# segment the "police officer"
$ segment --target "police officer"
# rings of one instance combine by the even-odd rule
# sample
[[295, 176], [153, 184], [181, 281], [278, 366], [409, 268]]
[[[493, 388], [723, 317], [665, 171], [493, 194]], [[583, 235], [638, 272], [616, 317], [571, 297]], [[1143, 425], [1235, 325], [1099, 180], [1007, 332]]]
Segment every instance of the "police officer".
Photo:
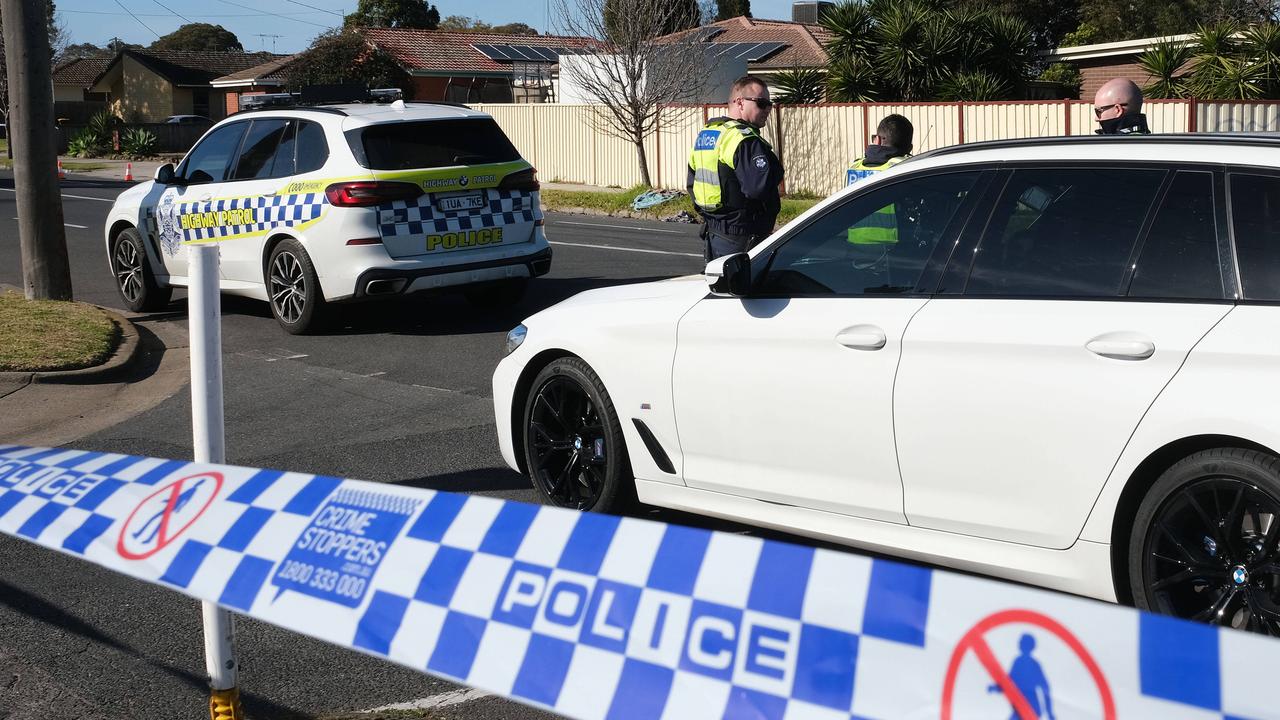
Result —
[[914, 129], [912, 123], [902, 115], [891, 114], [881, 120], [864, 156], [855, 161], [847, 172], [847, 185], [852, 185], [876, 172], [890, 168], [910, 156], [913, 146]]
[[1096, 134], [1109, 135], [1118, 134], [1123, 135], [1134, 134], [1143, 135], [1150, 134], [1145, 115], [1141, 112], [1143, 97], [1141, 90], [1133, 81], [1123, 78], [1115, 78], [1103, 84], [1094, 95], [1094, 109], [1095, 117], [1100, 126]]
[[[890, 168], [909, 157], [913, 146], [914, 129], [912, 123], [902, 115], [891, 114], [881, 120], [864, 157], [856, 160], [847, 172], [847, 184], [852, 185], [876, 173]], [[896, 244], [898, 240], [898, 227], [896, 207], [890, 203], [848, 229], [848, 242], [857, 245], [876, 245], [885, 246]]]
[[704, 222], [702, 235], [706, 243], [705, 256], [708, 260], [750, 249], [772, 233], [780, 207], [779, 185], [784, 173], [781, 163], [759, 132], [767, 120], [772, 104], [768, 87], [758, 78], [744, 76], [733, 83], [730, 94], [728, 116], [711, 119], [699, 133], [689, 160], [687, 188]]

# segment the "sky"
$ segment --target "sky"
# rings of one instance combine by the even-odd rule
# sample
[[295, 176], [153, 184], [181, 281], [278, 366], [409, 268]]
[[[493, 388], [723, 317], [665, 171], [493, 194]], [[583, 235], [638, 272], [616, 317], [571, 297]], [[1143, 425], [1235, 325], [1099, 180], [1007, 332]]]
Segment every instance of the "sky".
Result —
[[[305, 49], [317, 34], [342, 23], [342, 14], [354, 11], [357, 0], [56, 0], [59, 18], [68, 31], [71, 43], [91, 42], [102, 47], [115, 36], [126, 42], [147, 45], [189, 21], [219, 24], [236, 34], [246, 51], [270, 51], [290, 53]], [[523, 22], [543, 32], [547, 31], [555, 0], [433, 0], [442, 17], [461, 14], [492, 24]], [[791, 0], [751, 0], [753, 16], [763, 18], [790, 19]]]

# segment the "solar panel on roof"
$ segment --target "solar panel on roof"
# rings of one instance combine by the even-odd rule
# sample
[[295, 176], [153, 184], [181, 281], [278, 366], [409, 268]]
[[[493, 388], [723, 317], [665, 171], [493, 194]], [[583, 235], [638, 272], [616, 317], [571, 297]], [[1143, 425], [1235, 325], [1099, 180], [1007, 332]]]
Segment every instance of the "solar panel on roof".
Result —
[[558, 54], [553, 48], [543, 47], [532, 47], [531, 49], [534, 51], [544, 59], [550, 62], [558, 62]]
[[505, 55], [499, 53], [495, 46], [487, 44], [473, 44], [473, 46], [476, 50], [490, 59], [499, 60], [503, 60], [507, 59]]
[[762, 43], [751, 51], [746, 57], [748, 62], [759, 62], [772, 55], [784, 48], [787, 47], [787, 43], [774, 42], [769, 43]]

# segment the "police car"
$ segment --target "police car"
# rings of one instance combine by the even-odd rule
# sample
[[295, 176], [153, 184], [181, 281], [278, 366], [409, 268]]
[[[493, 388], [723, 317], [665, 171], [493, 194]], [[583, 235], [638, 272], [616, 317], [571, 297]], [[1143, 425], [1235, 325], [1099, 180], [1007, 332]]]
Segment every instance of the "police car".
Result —
[[[587, 291], [530, 317], [508, 335], [507, 354], [492, 378], [501, 454], [555, 505], [616, 512], [634, 501], [737, 520], [1273, 635], [1280, 635], [1280, 176], [1280, 141], [1266, 137], [1188, 135], [1056, 138], [963, 145], [923, 154], [833, 195], [747, 253], [715, 259], [701, 276]], [[852, 231], [879, 217], [880, 238], [866, 243]]]
[[536, 173], [489, 115], [451, 104], [390, 102], [326, 103], [283, 94], [245, 98], [252, 107], [214, 125], [176, 166], [161, 166], [152, 180], [129, 189], [117, 198], [104, 228], [111, 269], [125, 306], [134, 311], [154, 310], [167, 305], [173, 288], [188, 286], [190, 245], [216, 242], [221, 253], [221, 292], [266, 300], [279, 324], [289, 333], [305, 333], [320, 326], [328, 303], [400, 296], [427, 290], [460, 289], [477, 305], [487, 307], [518, 302], [529, 279], [549, 272], [552, 254], [544, 232]]

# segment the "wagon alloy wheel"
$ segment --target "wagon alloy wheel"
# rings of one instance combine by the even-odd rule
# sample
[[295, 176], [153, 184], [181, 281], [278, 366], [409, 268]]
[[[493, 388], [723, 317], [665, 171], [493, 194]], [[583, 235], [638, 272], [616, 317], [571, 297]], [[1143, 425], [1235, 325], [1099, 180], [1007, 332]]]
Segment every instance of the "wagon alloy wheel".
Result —
[[133, 228], [125, 228], [116, 235], [109, 248], [110, 265], [123, 306], [132, 312], [150, 312], [164, 309], [171, 299], [172, 289], [159, 284], [151, 269], [141, 235]]
[[278, 316], [285, 323], [296, 323], [301, 317], [306, 306], [307, 296], [306, 278], [298, 258], [289, 252], [280, 252], [275, 257], [271, 267], [270, 280], [271, 301]]
[[129, 303], [137, 303], [141, 301], [144, 291], [143, 260], [135, 245], [131, 242], [121, 241], [115, 244], [115, 271], [118, 287], [124, 299]]
[[557, 505], [581, 509], [591, 508], [599, 498], [605, 484], [610, 460], [610, 444], [607, 440], [599, 409], [582, 386], [572, 379], [563, 376], [552, 378], [539, 388], [532, 404], [528, 427], [532, 463], [531, 472], [540, 489]]
[[1172, 615], [1280, 637], [1280, 499], [1250, 480], [1225, 474], [1197, 479], [1169, 496], [1156, 511], [1148, 528], [1143, 560], [1143, 577], [1153, 609]]

